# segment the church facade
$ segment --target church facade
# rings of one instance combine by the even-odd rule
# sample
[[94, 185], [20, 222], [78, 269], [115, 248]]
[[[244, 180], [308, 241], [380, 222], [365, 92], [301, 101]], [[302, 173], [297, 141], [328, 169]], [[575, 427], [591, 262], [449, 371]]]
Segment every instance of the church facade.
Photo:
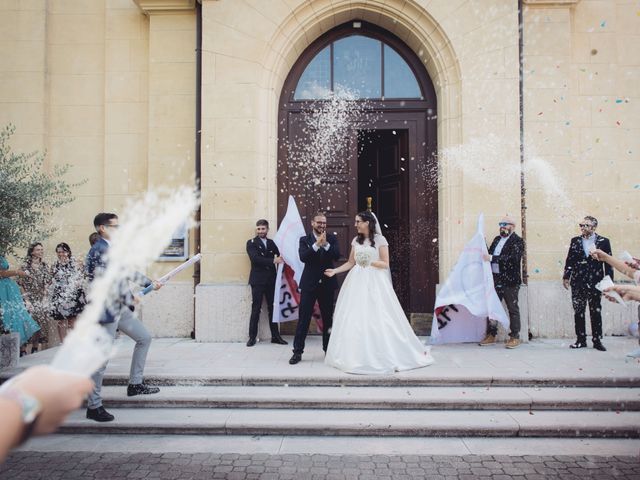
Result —
[[[5, 0], [0, 3], [0, 124], [15, 123], [14, 149], [47, 151], [47, 167], [70, 163], [70, 180], [88, 180], [77, 189], [75, 203], [58, 214], [60, 230], [48, 244], [67, 241], [77, 253], [85, 251], [93, 217], [99, 211], [122, 211], [128, 201], [153, 188], [199, 183], [201, 193], [200, 226], [186, 234], [189, 252], [202, 252], [201, 268], [184, 274], [148, 301], [141, 314], [157, 336], [188, 336], [192, 331], [200, 341], [238, 341], [246, 339], [250, 302], [246, 245], [258, 218], [268, 218], [274, 234], [290, 194], [296, 197], [306, 228], [314, 211], [327, 210], [329, 223], [346, 249], [353, 235], [353, 218], [370, 196], [391, 241], [394, 284], [407, 315], [416, 322], [432, 312], [437, 284], [443, 283], [483, 212], [488, 242], [498, 232], [497, 221], [507, 213], [518, 220], [516, 231], [526, 239], [527, 288], [522, 289], [523, 313], [533, 336], [574, 336], [570, 298], [560, 284], [569, 238], [578, 234], [578, 222], [587, 214], [599, 218], [599, 232], [610, 238], [615, 252], [638, 253], [640, 176], [640, 13], [636, 2], [611, 0]], [[320, 178], [304, 177], [307, 166], [297, 161], [292, 148], [312, 141], [303, 123], [306, 108], [346, 89], [367, 104], [367, 115], [348, 127], [334, 165]], [[605, 334], [623, 333], [633, 314], [629, 308], [605, 306]], [[176, 263], [157, 262], [150, 273], [160, 274]]]

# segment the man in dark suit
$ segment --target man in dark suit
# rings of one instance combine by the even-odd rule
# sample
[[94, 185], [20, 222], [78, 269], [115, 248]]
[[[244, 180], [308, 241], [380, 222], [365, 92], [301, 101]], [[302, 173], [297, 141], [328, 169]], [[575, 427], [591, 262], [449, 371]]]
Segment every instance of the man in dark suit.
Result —
[[294, 342], [293, 355], [289, 361], [292, 365], [300, 362], [304, 347], [314, 306], [318, 300], [323, 323], [323, 351], [327, 350], [333, 317], [335, 291], [338, 285], [335, 277], [329, 278], [324, 275], [325, 270], [334, 268], [334, 264], [340, 257], [338, 241], [336, 236], [326, 232], [327, 220], [324, 213], [318, 212], [311, 221], [312, 233], [299, 239], [299, 257], [305, 265], [299, 286], [301, 293], [298, 322]]
[[287, 343], [279, 334], [278, 324], [273, 322], [273, 310], [277, 265], [283, 262], [277, 246], [272, 240], [267, 238], [269, 227], [268, 220], [261, 219], [256, 222], [256, 237], [247, 241], [246, 250], [251, 262], [251, 267], [249, 281], [252, 291], [252, 310], [249, 325], [249, 339], [246, 345], [250, 347], [255, 346], [258, 329], [258, 324], [263, 298], [266, 297], [269, 316], [269, 324], [271, 332], [271, 343], [286, 345]]
[[574, 311], [575, 330], [577, 337], [577, 341], [569, 347], [574, 348], [586, 348], [585, 308], [588, 302], [590, 313], [593, 347], [600, 351], [607, 351], [602, 343], [601, 292], [594, 286], [608, 274], [613, 281], [613, 270], [611, 266], [592, 257], [591, 252], [598, 248], [610, 256], [612, 252], [610, 242], [607, 238], [600, 236], [595, 233], [598, 223], [597, 219], [591, 216], [586, 216], [580, 224], [581, 235], [571, 239], [569, 249], [564, 268], [563, 285], [567, 290], [571, 287], [572, 302]]
[[[520, 330], [521, 326], [518, 299], [520, 286], [522, 282], [521, 271], [521, 261], [524, 250], [524, 242], [515, 232], [515, 220], [509, 216], [505, 216], [499, 223], [499, 235], [495, 237], [484, 259], [491, 262], [495, 290], [500, 300], [505, 300], [510, 320], [510, 337], [505, 346], [511, 349], [520, 346]], [[496, 321], [487, 320], [487, 330], [485, 338], [480, 342], [480, 346], [495, 345], [498, 327]]]
[[[143, 375], [146, 358], [151, 342], [151, 336], [140, 320], [134, 315], [133, 310], [134, 299], [128, 287], [129, 279], [123, 279], [118, 286], [118, 294], [105, 307], [100, 322], [114, 339], [118, 329], [133, 339], [136, 343], [133, 351], [127, 395], [132, 396], [143, 394], [153, 394], [159, 392], [159, 388], [150, 386], [143, 382]], [[117, 214], [109, 213], [99, 213], [94, 219], [94, 226], [100, 238], [93, 244], [86, 257], [85, 273], [90, 281], [102, 275], [107, 266], [107, 255], [113, 231], [119, 227]], [[107, 363], [92, 375], [95, 386], [92, 393], [88, 396], [86, 418], [101, 422], [108, 422], [113, 420], [114, 416], [103, 407], [101, 395], [102, 382]], [[145, 287], [152, 284], [157, 291], [162, 285], [141, 274], [136, 274], [135, 278], [131, 280]]]

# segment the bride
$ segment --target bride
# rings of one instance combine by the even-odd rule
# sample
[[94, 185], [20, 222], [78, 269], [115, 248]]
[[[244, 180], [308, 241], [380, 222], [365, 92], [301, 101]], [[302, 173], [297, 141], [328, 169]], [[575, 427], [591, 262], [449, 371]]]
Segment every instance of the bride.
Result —
[[349, 373], [362, 374], [385, 374], [427, 366], [434, 362], [427, 347], [415, 335], [394, 292], [389, 271], [389, 254], [388, 243], [382, 235], [375, 215], [368, 211], [357, 214], [355, 224], [358, 235], [353, 240], [349, 260], [339, 268], [326, 270], [325, 275], [330, 278], [339, 273], [349, 271], [340, 291], [335, 310], [332, 331], [324, 363]]

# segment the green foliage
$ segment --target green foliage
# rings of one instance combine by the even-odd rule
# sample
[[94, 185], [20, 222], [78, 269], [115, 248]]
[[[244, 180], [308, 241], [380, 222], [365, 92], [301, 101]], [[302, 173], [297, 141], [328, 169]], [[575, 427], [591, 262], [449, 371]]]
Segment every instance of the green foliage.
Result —
[[26, 248], [32, 241], [41, 241], [52, 235], [56, 229], [49, 220], [58, 208], [73, 201], [71, 189], [79, 184], [69, 184], [63, 178], [70, 166], [55, 167], [53, 172], [47, 172], [44, 167], [44, 154], [38, 152], [24, 153], [16, 153], [11, 150], [9, 139], [16, 129], [12, 124], [0, 130], [0, 255], [18, 254], [17, 250]]

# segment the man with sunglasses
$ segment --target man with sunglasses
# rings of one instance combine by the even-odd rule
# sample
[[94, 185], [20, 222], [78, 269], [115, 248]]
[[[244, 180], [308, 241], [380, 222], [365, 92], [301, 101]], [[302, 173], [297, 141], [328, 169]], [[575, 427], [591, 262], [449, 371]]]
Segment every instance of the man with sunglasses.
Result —
[[[489, 249], [489, 254], [484, 256], [484, 260], [491, 262], [495, 290], [500, 300], [504, 299], [509, 313], [510, 323], [510, 334], [505, 346], [510, 349], [517, 348], [520, 344], [520, 330], [521, 326], [518, 299], [520, 286], [522, 282], [521, 271], [521, 261], [524, 250], [524, 243], [521, 237], [514, 232], [515, 226], [515, 220], [509, 216], [505, 216], [499, 223], [499, 235], [495, 237]], [[480, 346], [492, 345], [496, 343], [497, 331], [497, 322], [487, 319], [487, 329], [485, 338], [480, 342]]]
[[570, 347], [576, 349], [586, 347], [585, 309], [588, 302], [591, 322], [591, 331], [593, 339], [593, 347], [600, 351], [607, 351], [602, 343], [601, 292], [594, 286], [608, 274], [613, 280], [613, 270], [611, 266], [594, 258], [591, 254], [594, 250], [598, 249], [610, 255], [612, 253], [610, 241], [606, 238], [595, 233], [598, 223], [597, 219], [591, 216], [586, 216], [580, 224], [581, 235], [571, 239], [569, 249], [564, 268], [563, 285], [565, 289], [571, 288], [572, 303], [574, 311], [575, 330], [577, 339]]

